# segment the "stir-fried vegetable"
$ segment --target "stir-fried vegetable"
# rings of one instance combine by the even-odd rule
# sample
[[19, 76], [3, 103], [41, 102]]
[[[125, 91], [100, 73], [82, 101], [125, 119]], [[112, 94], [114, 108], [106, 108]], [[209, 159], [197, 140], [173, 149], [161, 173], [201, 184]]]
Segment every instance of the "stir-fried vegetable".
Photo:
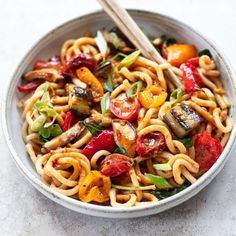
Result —
[[172, 44], [168, 46], [163, 48], [163, 53], [168, 62], [174, 66], [178, 67], [183, 63], [184, 63], [189, 59], [197, 56], [197, 51], [195, 46], [190, 44]]
[[140, 109], [140, 105], [137, 98], [135, 97], [128, 98], [126, 94], [125, 93], [121, 93], [119, 96], [114, 99], [111, 100], [110, 107], [111, 112], [117, 117], [123, 120], [133, 121], [138, 115]]
[[74, 125], [75, 123], [75, 117], [73, 112], [72, 111], [68, 111], [66, 114], [62, 127], [63, 132], [64, 132]]
[[105, 90], [109, 92], [112, 92], [113, 90], [113, 79], [112, 75], [108, 75], [108, 77], [105, 83]]
[[110, 93], [108, 92], [106, 93], [105, 93], [101, 100], [101, 108], [102, 114], [106, 114], [109, 113], [110, 109]]
[[185, 93], [184, 92], [182, 89], [183, 88], [178, 87], [180, 88], [175, 89], [171, 94], [170, 97], [170, 101], [174, 103], [173, 104], [177, 103], [181, 101], [183, 96], [184, 96]]
[[138, 58], [141, 52], [139, 50], [137, 51], [136, 51], [127, 56], [122, 60], [118, 66], [118, 69], [120, 69], [125, 66], [126, 67], [128, 67], [134, 63]]
[[133, 126], [132, 124], [127, 121], [115, 119], [112, 122], [112, 126], [113, 128], [115, 141], [117, 145], [117, 146], [122, 147], [125, 149], [129, 157], [134, 157], [136, 146], [136, 142], [137, 134], [136, 130]]
[[188, 106], [184, 104], [177, 104], [165, 113], [164, 118], [165, 121], [176, 135], [180, 138], [182, 138], [188, 134], [189, 132], [195, 128], [201, 123], [202, 119], [197, 113]]
[[102, 130], [104, 130], [104, 127], [100, 125], [90, 122], [88, 122], [84, 121], [83, 123], [84, 125], [90, 132], [93, 136], [97, 136], [100, 132], [101, 133]]
[[145, 176], [149, 178], [152, 182], [153, 183], [158, 187], [156, 188], [163, 189], [172, 188], [173, 186], [164, 178], [160, 176], [149, 174], [146, 173]]
[[106, 41], [101, 31], [97, 31], [97, 35], [95, 39], [96, 41], [96, 43], [102, 55], [103, 53], [103, 55], [107, 54], [108, 50], [108, 46]]
[[39, 81], [35, 80], [35, 81], [30, 82], [22, 86], [17, 86], [18, 90], [20, 91], [18, 92], [26, 92], [31, 91], [35, 89], [40, 85], [42, 84], [42, 81]]
[[127, 91], [127, 93], [126, 93], [128, 98], [135, 96], [137, 96], [140, 91], [141, 90], [143, 85], [142, 86], [142, 81], [138, 81], [133, 84], [131, 86]]
[[154, 190], [156, 189], [155, 185], [141, 186], [126, 186], [116, 185], [112, 184], [112, 188], [113, 188], [126, 191], [136, 191], [143, 190], [141, 191], [150, 190]]
[[109, 194], [111, 187], [111, 182], [109, 177], [103, 175], [98, 171], [93, 170], [95, 171], [90, 171], [81, 184], [79, 190], [79, 199], [84, 202], [89, 202], [93, 201], [96, 202], [101, 203], [105, 202], [109, 200]]
[[189, 148], [193, 146], [193, 142], [191, 138], [184, 138], [179, 140], [181, 141], [179, 142], [182, 142], [186, 148]]
[[167, 171], [168, 171], [172, 170], [172, 168], [170, 164], [166, 163], [164, 164], [154, 164], [153, 166], [156, 170]]
[[139, 156], [144, 157], [148, 157], [155, 156], [161, 151], [166, 148], [166, 143], [165, 138], [163, 134], [159, 132], [153, 132], [155, 133], [150, 133], [143, 135], [139, 135], [137, 141], [137, 145], [136, 150]]
[[198, 53], [198, 56], [206, 55], [210, 57], [211, 59], [212, 57], [212, 55], [209, 49], [205, 49], [201, 51]]
[[167, 97], [167, 94], [160, 86], [156, 85], [152, 85], [150, 88], [145, 90], [141, 92], [139, 92], [138, 97], [139, 100], [142, 105], [143, 106], [148, 109], [151, 108], [157, 108], [162, 105], [165, 101]]
[[117, 147], [114, 152], [115, 153], [121, 154], [127, 156], [128, 156], [127, 151], [126, 152], [125, 148], [121, 147]]
[[85, 83], [91, 88], [95, 103], [96, 102], [98, 102], [100, 100], [104, 93], [103, 91], [103, 87], [101, 83], [99, 81], [88, 68], [84, 67], [79, 68], [81, 69], [76, 70], [76, 73], [78, 77], [81, 81]]
[[101, 162], [101, 168], [100, 166], [101, 173], [107, 176], [114, 177], [118, 176], [125, 173], [128, 173], [129, 171], [132, 167], [133, 163], [132, 159], [127, 156], [126, 156], [119, 154], [112, 154], [108, 156]]
[[58, 136], [62, 134], [62, 132], [61, 128], [58, 124], [54, 124], [52, 125], [48, 128], [41, 127], [39, 130], [40, 138], [41, 141], [43, 142], [47, 142], [53, 138]]
[[81, 153], [85, 155], [88, 159], [91, 159], [94, 154], [98, 151], [102, 150], [106, 150], [110, 152], [112, 152], [115, 150], [116, 146], [114, 139], [113, 131], [109, 129], [107, 130], [103, 130], [101, 133], [94, 137], [93, 138], [85, 147], [82, 151]]

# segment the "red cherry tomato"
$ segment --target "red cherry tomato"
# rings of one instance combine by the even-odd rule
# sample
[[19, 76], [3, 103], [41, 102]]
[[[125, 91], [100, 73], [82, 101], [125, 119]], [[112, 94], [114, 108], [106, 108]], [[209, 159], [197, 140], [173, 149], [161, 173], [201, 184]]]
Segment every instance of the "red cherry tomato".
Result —
[[223, 148], [219, 140], [211, 136], [208, 132], [204, 131], [199, 135], [197, 137], [194, 144], [195, 150], [196, 155], [195, 160], [199, 163], [200, 167], [199, 171], [200, 173], [201, 174], [209, 170], [212, 166], [215, 163], [222, 152], [223, 150]]
[[101, 164], [101, 173], [107, 176], [114, 177], [118, 176], [125, 173], [129, 172], [129, 171], [132, 167], [133, 163], [132, 159], [126, 156], [119, 154], [111, 154], [104, 159]]
[[150, 157], [155, 155], [159, 152], [166, 148], [166, 143], [165, 138], [163, 134], [159, 132], [153, 132], [155, 133], [150, 133], [143, 135], [139, 135], [137, 140], [137, 144], [136, 151], [140, 157]]
[[111, 100], [110, 107], [111, 112], [117, 117], [123, 120], [132, 121], [137, 117], [140, 109], [140, 105], [137, 98], [136, 97], [130, 98], [127, 97], [125, 93], [121, 93], [117, 98]]

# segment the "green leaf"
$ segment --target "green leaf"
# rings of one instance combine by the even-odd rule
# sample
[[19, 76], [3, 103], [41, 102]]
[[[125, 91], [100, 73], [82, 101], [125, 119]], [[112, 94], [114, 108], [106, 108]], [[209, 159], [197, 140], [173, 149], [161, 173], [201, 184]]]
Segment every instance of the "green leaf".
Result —
[[143, 186], [136, 186], [138, 187], [132, 186], [124, 186], [116, 185], [112, 184], [112, 188], [123, 190], [130, 191], [146, 190], [155, 190], [155, 185]]
[[114, 152], [115, 153], [121, 154], [127, 156], [128, 156], [126, 149], [122, 147], [117, 147]]
[[43, 126], [46, 121], [46, 115], [44, 114], [39, 115], [32, 123], [31, 126], [31, 130], [34, 131], [39, 131], [40, 128], [43, 127]]
[[85, 122], [84, 120], [83, 124], [90, 132], [93, 136], [97, 136], [103, 129], [104, 131], [104, 127], [100, 125], [93, 123], [89, 122]]
[[174, 195], [182, 191], [191, 185], [190, 183], [186, 181], [184, 184], [178, 187], [176, 187], [168, 191], [153, 191], [153, 194], [159, 199], [164, 199]]
[[59, 124], [55, 124], [51, 127], [50, 132], [51, 132], [50, 136], [51, 138], [56, 137], [62, 134], [63, 133], [61, 128]]
[[183, 90], [182, 91], [182, 87], [181, 89], [180, 87], [176, 89], [171, 93], [170, 97], [170, 101], [173, 101], [175, 103], [180, 102], [182, 98], [185, 94]]
[[127, 91], [127, 93], [126, 93], [128, 98], [135, 96], [137, 96], [140, 91], [141, 90], [143, 85], [142, 81], [138, 81], [134, 83], [133, 83]]
[[212, 57], [212, 55], [209, 49], [205, 49], [203, 50], [198, 53], [198, 56], [201, 56], [206, 55], [210, 57], [211, 59]]
[[149, 178], [159, 189], [171, 188], [174, 187], [170, 184], [169, 183], [166, 179], [160, 176], [149, 174], [146, 173], [145, 176]]
[[177, 40], [174, 38], [167, 38], [164, 42], [165, 47], [166, 46], [170, 46], [169, 45], [177, 43]]
[[112, 92], [113, 90], [113, 81], [112, 83], [113, 79], [112, 75], [108, 75], [108, 78], [106, 82], [105, 83], [105, 90], [109, 92]]
[[115, 48], [118, 49], [120, 45], [120, 40], [115, 32], [111, 32], [110, 34], [111, 38], [111, 41]]
[[105, 93], [101, 100], [101, 108], [102, 114], [107, 114], [110, 110], [110, 93], [108, 92], [106, 93]]
[[119, 52], [119, 53], [116, 54], [112, 57], [107, 59], [106, 61], [112, 61], [120, 57], [124, 58], [128, 56], [127, 55]]
[[106, 54], [107, 53], [108, 45], [107, 47], [107, 42], [104, 37], [101, 31], [97, 31], [97, 35], [95, 39], [95, 40], [100, 52], [103, 54]]
[[153, 167], [157, 170], [166, 171], [170, 171], [172, 169], [170, 165], [171, 164], [166, 163], [164, 164], [154, 164]]
[[140, 54], [141, 53], [140, 50], [136, 50], [138, 51], [135, 51], [127, 56], [122, 60], [118, 66], [119, 71], [122, 67], [127, 67], [131, 65], [136, 61]]
[[186, 148], [189, 148], [193, 146], [193, 142], [191, 138], [185, 138], [178, 140], [183, 143]]

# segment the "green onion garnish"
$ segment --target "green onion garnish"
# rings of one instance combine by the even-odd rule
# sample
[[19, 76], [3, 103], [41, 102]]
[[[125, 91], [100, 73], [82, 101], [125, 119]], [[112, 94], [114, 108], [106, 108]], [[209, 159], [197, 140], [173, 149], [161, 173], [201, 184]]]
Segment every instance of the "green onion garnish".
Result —
[[135, 96], [137, 96], [140, 91], [141, 90], [143, 85], [142, 81], [138, 81], [134, 83], [133, 83], [128, 90], [127, 93], [126, 92], [128, 98]]
[[110, 93], [108, 92], [106, 93], [105, 93], [101, 100], [101, 108], [102, 114], [107, 114], [110, 110]]
[[109, 92], [112, 92], [113, 90], [113, 81], [112, 83], [113, 79], [112, 75], [108, 75], [108, 78], [106, 82], [105, 83], [105, 90]]
[[123, 190], [130, 191], [146, 190], [154, 190], [156, 189], [155, 185], [143, 186], [136, 186], [138, 187], [132, 186], [127, 186], [113, 185], [112, 183], [112, 188]]
[[166, 179], [160, 176], [149, 174], [146, 173], [145, 176], [149, 178], [152, 182], [154, 184], [158, 187], [156, 188], [162, 189], [170, 188], [174, 187], [170, 184], [169, 183]]
[[170, 165], [171, 164], [166, 163], [164, 164], [154, 164], [153, 167], [157, 170], [166, 171], [170, 171], [172, 169]]
[[47, 118], [45, 114], [43, 114], [39, 115], [32, 123], [31, 126], [31, 130], [34, 131], [39, 131], [40, 128], [43, 127], [44, 123], [46, 122], [46, 118]]
[[120, 45], [120, 40], [115, 32], [111, 32], [110, 34], [111, 38], [111, 41], [115, 48], [118, 49]]
[[136, 61], [140, 54], [141, 53], [140, 50], [136, 50], [138, 51], [135, 51], [127, 56], [122, 60], [118, 66], [119, 71], [122, 67], [127, 67], [131, 65]]
[[105, 54], [107, 53], [108, 45], [107, 47], [107, 42], [104, 37], [101, 31], [97, 31], [97, 35], [95, 39], [95, 40], [100, 52], [102, 53], [100, 54]]
[[182, 91], [182, 87], [181, 89], [180, 87], [176, 89], [171, 93], [170, 97], [170, 101], [174, 101], [172, 102], [175, 103], [180, 102], [182, 98], [185, 94], [183, 90]]

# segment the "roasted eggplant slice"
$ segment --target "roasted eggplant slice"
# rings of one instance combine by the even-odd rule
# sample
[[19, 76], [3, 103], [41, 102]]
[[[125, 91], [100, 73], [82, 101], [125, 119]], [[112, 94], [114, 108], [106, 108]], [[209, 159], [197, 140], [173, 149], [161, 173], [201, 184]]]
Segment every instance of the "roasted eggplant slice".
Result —
[[176, 135], [177, 137], [182, 138], [188, 134], [189, 132], [195, 128], [201, 123], [202, 119], [197, 113], [188, 106], [185, 104], [180, 104], [176, 105], [168, 111], [166, 113], [164, 116], [164, 119], [169, 126]]
[[93, 98], [91, 90], [78, 87], [72, 84], [68, 84], [67, 87], [67, 91], [69, 95], [69, 102], [68, 102], [70, 109], [71, 109], [76, 112], [79, 116], [89, 116], [91, 113], [92, 100]]
[[65, 146], [81, 134], [81, 133], [85, 128], [81, 121], [79, 122], [65, 132], [49, 141], [45, 143], [43, 147], [47, 150], [54, 150], [59, 147]]
[[135, 154], [136, 144], [137, 133], [136, 130], [130, 122], [122, 120], [116, 119], [115, 118], [112, 122], [113, 132], [114, 130], [114, 136], [116, 144], [120, 147], [123, 147], [126, 151], [129, 157], [133, 158]]

